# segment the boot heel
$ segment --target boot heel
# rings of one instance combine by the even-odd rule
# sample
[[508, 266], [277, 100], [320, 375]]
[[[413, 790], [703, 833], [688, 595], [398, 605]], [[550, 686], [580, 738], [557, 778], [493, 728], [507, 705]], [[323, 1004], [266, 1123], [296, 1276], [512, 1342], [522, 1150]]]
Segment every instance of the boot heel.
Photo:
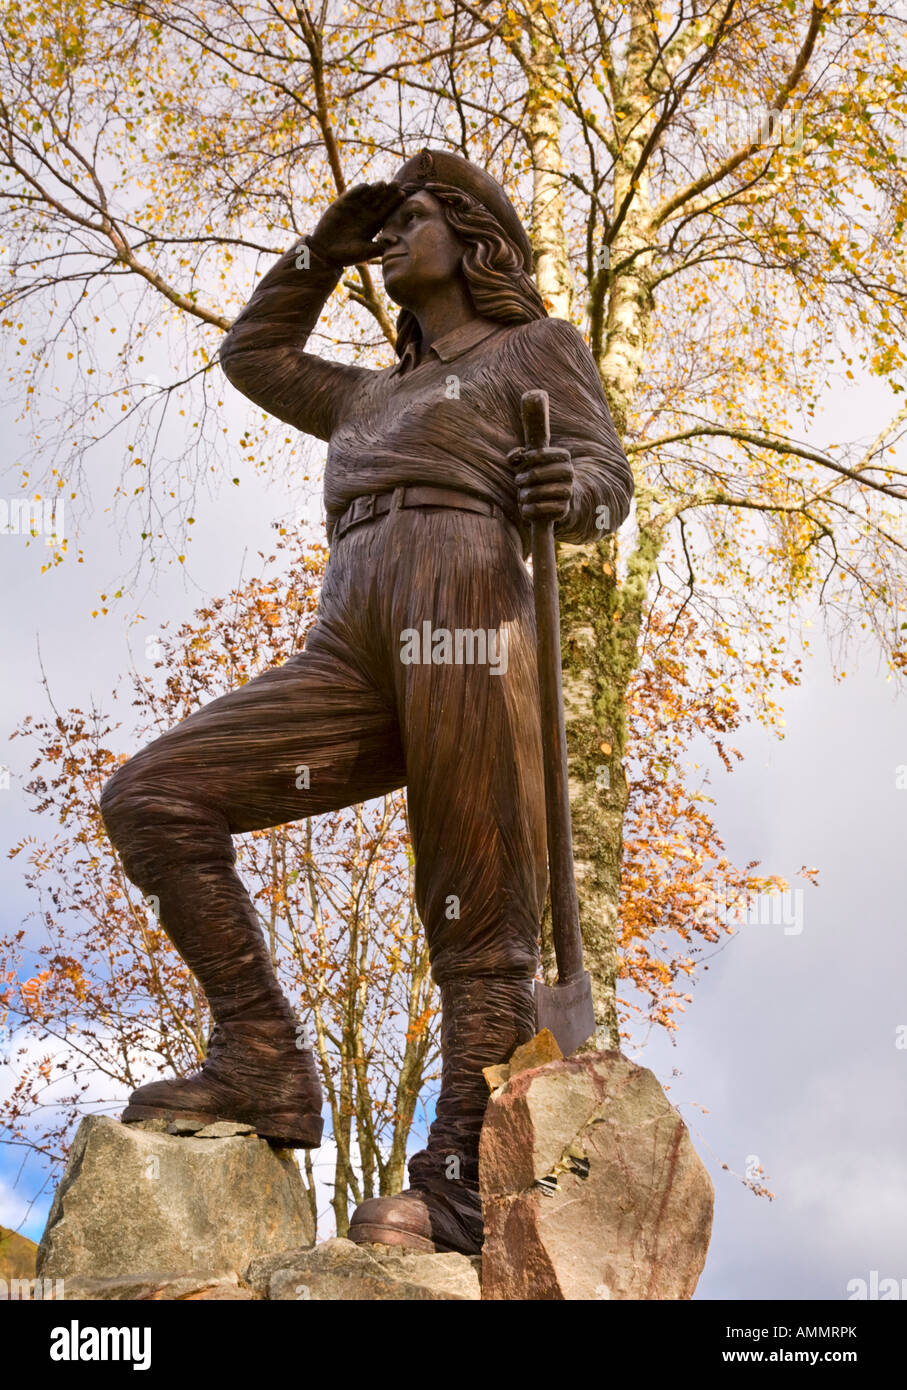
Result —
[[255, 1123], [256, 1132], [275, 1147], [292, 1148], [317, 1148], [322, 1144], [323, 1118], [317, 1114], [305, 1116], [272, 1114]]

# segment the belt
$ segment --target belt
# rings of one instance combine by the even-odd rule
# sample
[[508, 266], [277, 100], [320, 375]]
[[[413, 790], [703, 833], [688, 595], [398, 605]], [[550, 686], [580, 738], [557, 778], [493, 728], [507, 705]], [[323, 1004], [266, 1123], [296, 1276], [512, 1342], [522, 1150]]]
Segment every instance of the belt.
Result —
[[398, 508], [437, 507], [456, 509], [509, 521], [512, 525], [516, 524], [500, 505], [465, 492], [446, 488], [419, 485], [397, 487], [392, 491], [370, 494], [355, 498], [337, 521], [331, 539], [338, 539], [352, 528]]

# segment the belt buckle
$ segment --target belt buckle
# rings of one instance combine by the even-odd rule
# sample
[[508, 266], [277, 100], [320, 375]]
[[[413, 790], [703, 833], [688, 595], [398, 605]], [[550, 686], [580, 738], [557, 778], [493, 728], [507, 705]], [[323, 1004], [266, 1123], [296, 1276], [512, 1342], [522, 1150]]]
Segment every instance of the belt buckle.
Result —
[[374, 518], [376, 499], [376, 495], [373, 493], [357, 499], [357, 508], [359, 503], [363, 503], [360, 514], [356, 520], [366, 521]]

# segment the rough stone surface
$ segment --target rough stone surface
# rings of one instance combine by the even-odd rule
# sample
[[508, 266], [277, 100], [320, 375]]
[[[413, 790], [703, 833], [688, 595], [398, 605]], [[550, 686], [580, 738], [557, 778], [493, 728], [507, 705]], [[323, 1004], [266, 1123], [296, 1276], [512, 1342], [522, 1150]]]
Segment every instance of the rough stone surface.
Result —
[[554, 1062], [517, 1074], [491, 1096], [481, 1136], [480, 1173], [486, 1236], [482, 1259], [482, 1297], [489, 1300], [687, 1299], [692, 1296], [705, 1261], [711, 1232], [713, 1185], [694, 1149], [686, 1127], [651, 1072], [609, 1051]]
[[[138, 1129], [149, 1132], [158, 1133], [164, 1133], [177, 1132], [172, 1129], [169, 1120], [162, 1118], [146, 1119], [132, 1122], [132, 1127]], [[195, 1132], [195, 1126], [190, 1132]]]
[[40, 1276], [69, 1279], [107, 1279], [153, 1271], [178, 1271], [180, 1275], [226, 1273], [243, 1269], [252, 1257], [312, 1244], [314, 1231], [298, 1167], [290, 1152], [273, 1149], [266, 1141], [248, 1137], [210, 1139], [180, 1138], [119, 1123], [103, 1116], [84, 1119], [74, 1141], [67, 1169], [58, 1187], [38, 1252], [37, 1271]]
[[[166, 1133], [178, 1136], [191, 1136], [196, 1134], [204, 1127], [199, 1122], [188, 1119], [178, 1119], [166, 1125]], [[151, 1124], [157, 1124], [157, 1121], [152, 1121]]]
[[218, 1273], [186, 1275], [157, 1272], [151, 1272], [108, 1279], [81, 1279], [64, 1281], [63, 1301], [258, 1301], [262, 1296], [240, 1282], [236, 1274], [224, 1275]]
[[0, 1277], [8, 1281], [12, 1279], [33, 1279], [35, 1275], [35, 1267], [37, 1247], [33, 1241], [5, 1227], [0, 1226]]
[[221, 1138], [255, 1135], [255, 1129], [249, 1125], [225, 1121], [217, 1121], [196, 1131], [195, 1137], [199, 1139]]
[[345, 1239], [331, 1239], [312, 1249], [288, 1251], [283, 1255], [254, 1260], [245, 1273], [245, 1282], [258, 1292], [274, 1301], [448, 1301], [479, 1300], [481, 1259], [458, 1254], [421, 1254], [381, 1245], [359, 1245]]
[[491, 1091], [505, 1084], [513, 1076], [521, 1072], [562, 1058], [563, 1054], [556, 1040], [548, 1028], [544, 1028], [526, 1043], [516, 1049], [508, 1062], [483, 1068], [483, 1075]]

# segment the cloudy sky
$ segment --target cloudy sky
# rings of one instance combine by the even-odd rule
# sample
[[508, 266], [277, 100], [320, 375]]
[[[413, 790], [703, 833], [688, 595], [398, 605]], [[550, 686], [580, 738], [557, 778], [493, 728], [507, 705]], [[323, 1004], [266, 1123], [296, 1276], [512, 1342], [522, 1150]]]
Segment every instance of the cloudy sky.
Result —
[[[826, 650], [817, 632], [802, 686], [787, 696], [787, 737], [782, 743], [755, 727], [736, 739], [747, 758], [730, 776], [705, 756], [690, 777], [709, 776], [720, 829], [734, 861], [760, 860], [766, 871], [792, 876], [802, 864], [819, 867], [819, 888], [804, 886], [793, 930], [783, 924], [746, 925], [711, 958], [674, 1042], [654, 1035], [630, 1055], [654, 1070], [685, 1117], [717, 1187], [714, 1235], [699, 1298], [845, 1298], [850, 1280], [878, 1275], [907, 1280], [907, 1112], [904, 1105], [907, 1051], [897, 1049], [897, 1028], [907, 1024], [905, 919], [907, 790], [897, 790], [897, 768], [907, 763], [905, 704], [886, 680], [871, 649], [855, 650], [844, 663], [848, 678], [836, 685]], [[106, 509], [122, 442], [96, 456], [78, 534], [86, 559], [40, 576], [41, 547], [16, 536], [0, 536], [0, 581], [4, 595], [4, 677], [0, 702], [0, 727], [9, 732], [26, 713], [46, 710], [39, 682], [38, 645], [57, 704], [85, 706], [94, 697], [109, 708], [109, 693], [149, 634], [188, 618], [206, 596], [220, 594], [255, 569], [254, 553], [269, 544], [269, 521], [301, 512], [296, 476], [265, 486], [225, 443], [223, 476], [243, 481], [197, 503], [191, 563], [129, 593], [105, 618], [91, 619], [98, 595], [123, 577], [137, 549], [130, 533]], [[27, 1209], [42, 1180], [36, 1168], [19, 1173], [21, 1153], [0, 1150], [0, 1221], [39, 1238], [51, 1196], [47, 1190]], [[18, 788], [26, 750], [19, 740], [8, 751], [13, 783], [0, 794], [0, 833], [5, 845], [39, 829]], [[874, 434], [873, 406], [885, 409], [880, 397], [853, 391], [810, 442]], [[19, 863], [2, 859], [4, 922], [19, 922], [32, 907]], [[776, 1200], [758, 1199], [734, 1176], [760, 1164]], [[21, 461], [26, 447], [10, 409], [1, 417], [7, 449]], [[240, 423], [246, 409], [231, 390], [228, 417]], [[126, 628], [137, 608], [144, 616], [138, 627]]]

